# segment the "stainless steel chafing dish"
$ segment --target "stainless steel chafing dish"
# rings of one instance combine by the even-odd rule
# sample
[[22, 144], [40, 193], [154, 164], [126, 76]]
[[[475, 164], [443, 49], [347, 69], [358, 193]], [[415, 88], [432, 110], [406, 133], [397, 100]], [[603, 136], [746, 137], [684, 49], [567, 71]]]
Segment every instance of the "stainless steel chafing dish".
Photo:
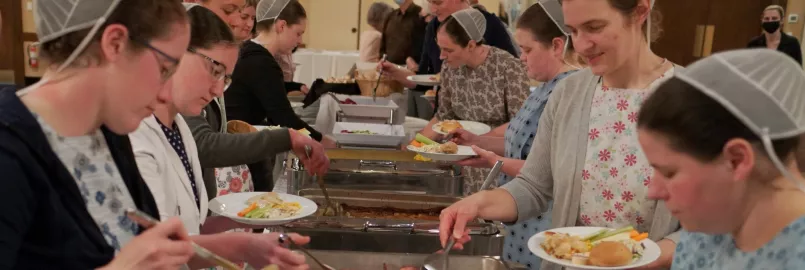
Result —
[[[414, 153], [402, 151], [378, 150], [333, 149], [326, 151], [331, 160], [330, 169], [325, 178], [328, 188], [338, 189], [382, 191], [391, 191], [407, 193], [446, 195], [458, 197], [462, 195], [464, 177], [457, 166], [444, 163], [420, 162], [414, 160]], [[289, 176], [289, 180], [286, 193], [295, 194], [304, 189], [319, 188], [313, 178], [307, 174], [304, 167], [297, 158], [291, 157], [285, 167]]]
[[[323, 262], [337, 269], [383, 270], [397, 270], [403, 267], [412, 266], [418, 269], [422, 266], [424, 260], [427, 254], [376, 253], [370, 252], [328, 251], [311, 251], [312, 255]], [[460, 269], [464, 270], [468, 269], [487, 270], [513, 270], [528, 269], [521, 265], [505, 262], [498, 257], [480, 256], [467, 256], [457, 255], [453, 256], [451, 251], [450, 262], [450, 269]], [[311, 269], [318, 270], [319, 266], [311, 263]]]
[[[440, 249], [438, 221], [400, 218], [312, 217], [308, 217], [283, 226], [281, 230], [300, 233], [316, 239], [308, 245], [311, 250], [338, 250], [403, 253], [430, 254]], [[449, 206], [460, 198], [436, 195], [405, 194], [386, 192], [352, 191], [346, 190], [328, 190], [332, 199], [345, 205], [345, 209], [349, 211], [349, 206], [387, 208], [407, 210], [430, 209]], [[460, 251], [453, 250], [454, 254], [499, 256], [502, 252], [504, 239], [496, 225], [478, 220], [467, 225], [473, 239]], [[308, 198], [321, 205], [324, 201], [320, 190], [308, 189], [300, 191], [299, 195]]]

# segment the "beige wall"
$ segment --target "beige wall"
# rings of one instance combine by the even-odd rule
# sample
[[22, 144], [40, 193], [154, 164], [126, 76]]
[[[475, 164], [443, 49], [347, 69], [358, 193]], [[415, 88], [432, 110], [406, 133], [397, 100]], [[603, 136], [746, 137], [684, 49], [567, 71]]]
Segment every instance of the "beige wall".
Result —
[[[805, 0], [788, 0], [786, 11], [787, 14], [785, 20], [784, 18], [785, 23], [784, 32], [790, 32], [794, 36], [801, 40], [802, 40], [803, 30], [804, 25], [805, 27]], [[788, 23], [787, 16], [791, 14], [798, 14], [799, 18], [798, 22], [794, 23]]]

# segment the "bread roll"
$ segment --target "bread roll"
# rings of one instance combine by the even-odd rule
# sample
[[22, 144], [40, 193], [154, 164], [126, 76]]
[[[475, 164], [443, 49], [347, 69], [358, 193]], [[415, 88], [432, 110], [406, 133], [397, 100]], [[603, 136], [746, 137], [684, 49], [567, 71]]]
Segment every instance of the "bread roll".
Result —
[[632, 251], [624, 244], [620, 242], [605, 241], [607, 242], [602, 242], [592, 248], [589, 257], [589, 264], [594, 266], [611, 267], [624, 266], [630, 264], [632, 261]]
[[232, 120], [227, 122], [227, 132], [233, 134], [245, 133], [256, 132], [258, 131], [255, 127], [245, 122], [238, 120]]

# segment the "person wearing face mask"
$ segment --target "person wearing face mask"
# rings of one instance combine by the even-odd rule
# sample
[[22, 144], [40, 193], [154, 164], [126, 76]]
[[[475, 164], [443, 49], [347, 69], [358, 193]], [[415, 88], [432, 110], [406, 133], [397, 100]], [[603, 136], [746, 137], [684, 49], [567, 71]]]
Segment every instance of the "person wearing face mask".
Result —
[[[556, 84], [576, 71], [575, 55], [569, 45], [569, 31], [565, 27], [561, 6], [557, 0], [543, 0], [525, 10], [518, 22], [514, 36], [522, 52], [520, 59], [525, 65], [530, 79], [544, 82], [530, 94], [524, 105], [510, 122], [497, 128], [502, 129], [483, 136], [474, 135], [462, 129], [452, 132], [454, 142], [463, 145], [470, 145], [479, 156], [458, 162], [457, 165], [484, 168], [490, 168], [499, 160], [504, 161], [502, 169], [503, 174], [498, 183], [502, 185], [509, 182], [517, 175], [524, 164], [536, 134], [539, 119]], [[530, 235], [551, 228], [550, 208], [540, 216], [508, 226], [504, 246], [503, 259], [519, 263], [531, 269], [539, 269], [542, 260], [530, 252], [520, 252], [527, 249], [527, 240]]]
[[[553, 228], [584, 226], [616, 228], [632, 226], [638, 230], [649, 233], [649, 238], [657, 242], [661, 250], [659, 258], [645, 269], [662, 269], [670, 267], [678, 238], [680, 225], [663, 203], [647, 199], [648, 185], [652, 180], [653, 169], [642, 152], [637, 139], [636, 127], [637, 115], [643, 101], [652, 93], [656, 86], [682, 68], [653, 53], [649, 45], [659, 23], [651, 18], [653, 0], [562, 0], [562, 7], [565, 23], [570, 31], [574, 49], [588, 64], [588, 68], [582, 69], [560, 81], [556, 86], [539, 119], [538, 128], [531, 149], [519, 174], [510, 182], [497, 189], [478, 192], [445, 209], [440, 216], [440, 237], [444, 246], [449, 237], [459, 238], [459, 244], [468, 240], [465, 231], [467, 222], [475, 218], [508, 222], [520, 222], [543, 214], [553, 202], [551, 216]], [[541, 269], [558, 269], [557, 265], [543, 261]]]
[[763, 30], [763, 34], [751, 40], [747, 46], [749, 48], [766, 48], [783, 52], [791, 57], [801, 64], [802, 64], [802, 50], [799, 41], [794, 37], [782, 32], [782, 25], [785, 15], [784, 8], [778, 5], [772, 5], [765, 8], [762, 14], [761, 21], [761, 26]]
[[[428, 0], [429, 10], [436, 18], [427, 25], [423, 39], [422, 51], [417, 72], [404, 71], [410, 75], [417, 74], [437, 74], [441, 72], [443, 66], [440, 47], [436, 41], [438, 31], [441, 25], [455, 12], [469, 8], [470, 6], [467, 0]], [[485, 44], [503, 50], [518, 58], [519, 53], [506, 27], [498, 17], [483, 10], [479, 10], [485, 19], [486, 23], [486, 29], [483, 38]], [[405, 78], [407, 76], [395, 76], [406, 87], [414, 91], [409, 91], [408, 104], [408, 116], [431, 119], [435, 111], [434, 106], [427, 99], [420, 97], [432, 87], [418, 86]], [[393, 71], [396, 65], [385, 61], [381, 67], [387, 71]], [[437, 97], [436, 102], [438, 110], [439, 99]]]
[[[437, 42], [441, 49], [441, 55], [445, 66], [441, 76], [442, 93], [439, 97], [441, 104], [431, 122], [419, 133], [432, 139], [437, 139], [442, 136], [432, 130], [433, 125], [444, 120], [462, 120], [477, 121], [496, 127], [509, 122], [521, 107], [530, 93], [527, 74], [523, 65], [514, 56], [503, 50], [485, 44], [483, 37], [487, 23], [482, 12], [471, 7], [452, 14], [438, 29]], [[467, 168], [464, 189], [466, 195], [477, 191], [489, 170], [485, 168]], [[390, 74], [398, 80], [405, 80], [404, 77], [411, 73], [406, 70], [395, 68]]]
[[424, 21], [420, 19], [419, 14], [423, 8], [415, 4], [413, 0], [393, 0], [400, 7], [393, 10], [380, 25], [381, 37], [379, 54], [387, 56], [386, 60], [397, 65], [405, 65], [408, 58], [412, 58], [412, 61], [418, 62], [420, 58], [425, 27]]
[[[240, 40], [231, 32], [227, 24], [211, 11], [196, 4], [187, 4], [191, 33], [190, 45], [182, 59], [172, 80], [170, 90], [171, 101], [156, 105], [153, 115], [142, 121], [138, 129], [130, 135], [132, 146], [140, 173], [154, 196], [161, 218], [180, 217], [194, 242], [231, 261], [239, 263], [246, 262], [258, 269], [273, 262], [279, 264], [284, 269], [304, 269], [304, 257], [281, 247], [278, 242], [278, 234], [257, 234], [237, 232], [220, 233], [225, 230], [242, 226], [224, 217], [207, 217], [207, 199], [196, 147], [188, 127], [181, 115], [198, 115], [212, 99], [222, 95], [225, 84], [237, 58]], [[307, 238], [294, 235], [299, 241], [306, 242]]]
[[649, 186], [649, 198], [664, 202], [685, 229], [678, 242], [672, 270], [693, 269], [727, 270], [738, 269], [805, 269], [805, 181], [796, 161], [795, 152], [805, 131], [805, 78], [801, 66], [782, 53], [767, 49], [744, 49], [716, 54], [696, 62], [661, 85], [645, 103], [638, 116], [639, 141], [655, 171]]

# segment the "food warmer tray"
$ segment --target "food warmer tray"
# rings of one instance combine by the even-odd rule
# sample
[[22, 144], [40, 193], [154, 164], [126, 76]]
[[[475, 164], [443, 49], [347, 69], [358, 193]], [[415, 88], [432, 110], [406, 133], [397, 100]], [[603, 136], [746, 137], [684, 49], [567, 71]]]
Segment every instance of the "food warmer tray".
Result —
[[[422, 265], [427, 254], [377, 253], [371, 252], [329, 251], [309, 251], [319, 260], [337, 269], [383, 270], [397, 270], [403, 267], [414, 267], [419, 270]], [[450, 255], [450, 269], [463, 270], [475, 269], [480, 270], [515, 270], [528, 269], [521, 265], [502, 261], [499, 257], [487, 256]], [[310, 264], [312, 270], [317, 270], [321, 269], [318, 265]], [[307, 261], [312, 261], [309, 257]]]
[[[418, 194], [444, 195], [457, 197], [462, 196], [464, 178], [459, 167], [452, 164], [414, 161], [414, 153], [396, 150], [373, 150], [334, 149], [326, 151], [330, 161], [330, 169], [324, 177], [328, 188], [337, 189], [376, 191], [389, 191]], [[308, 174], [298, 158], [291, 157], [284, 168], [288, 172], [289, 178], [286, 192], [290, 194], [298, 194], [299, 190], [319, 188], [316, 180]]]

